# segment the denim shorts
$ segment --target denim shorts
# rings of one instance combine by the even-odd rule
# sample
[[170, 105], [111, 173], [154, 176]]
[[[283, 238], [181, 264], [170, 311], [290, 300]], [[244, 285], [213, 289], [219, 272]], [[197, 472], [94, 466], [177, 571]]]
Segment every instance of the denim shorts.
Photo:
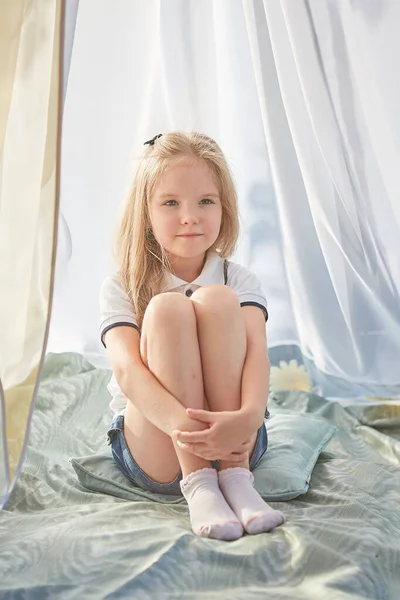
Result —
[[[174, 480], [168, 483], [159, 483], [150, 478], [138, 465], [132, 456], [127, 445], [124, 435], [123, 429], [124, 419], [124, 415], [116, 415], [113, 420], [107, 433], [108, 443], [111, 447], [114, 460], [124, 475], [131, 481], [139, 487], [145, 490], [160, 494], [181, 496], [180, 482], [182, 479], [182, 472], [180, 471]], [[257, 466], [266, 452], [268, 445], [268, 434], [264, 423], [258, 430], [255, 446], [250, 459], [250, 470], [253, 471]], [[218, 461], [211, 461], [214, 468], [219, 469], [219, 465]], [[265, 418], [269, 417], [268, 410]]]

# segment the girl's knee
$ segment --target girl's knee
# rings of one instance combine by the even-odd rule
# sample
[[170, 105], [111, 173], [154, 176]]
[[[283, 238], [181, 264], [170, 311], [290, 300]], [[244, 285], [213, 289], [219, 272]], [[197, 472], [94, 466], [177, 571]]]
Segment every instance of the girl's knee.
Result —
[[193, 300], [203, 305], [207, 305], [212, 306], [213, 310], [218, 310], [224, 313], [237, 310], [240, 306], [239, 300], [235, 292], [225, 285], [218, 284], [204, 286], [195, 291], [191, 298]]
[[156, 295], [152, 298], [147, 307], [145, 317], [153, 322], [162, 323], [163, 326], [168, 325], [176, 326], [182, 323], [186, 324], [191, 321], [195, 321], [195, 315], [191, 301], [180, 293], [171, 292], [167, 292]]

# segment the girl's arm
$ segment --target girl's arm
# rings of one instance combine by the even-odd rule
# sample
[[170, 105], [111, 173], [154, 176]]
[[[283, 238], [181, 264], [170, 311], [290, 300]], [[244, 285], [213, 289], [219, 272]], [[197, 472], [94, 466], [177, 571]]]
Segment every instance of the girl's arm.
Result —
[[250, 420], [254, 425], [254, 432], [263, 424], [268, 398], [269, 387], [270, 365], [267, 350], [265, 319], [263, 311], [259, 308], [255, 306], [243, 306], [242, 309], [245, 323], [247, 338], [247, 351], [242, 376], [241, 400], [242, 404], [240, 410], [245, 418]]
[[[137, 330], [131, 327], [121, 326], [110, 329], [104, 337], [113, 372], [119, 386], [129, 402], [133, 402], [135, 406], [147, 420], [171, 437], [173, 430], [181, 428], [193, 431], [193, 421], [187, 416], [185, 408], [172, 394], [168, 392], [142, 361], [140, 350], [140, 336]], [[201, 429], [205, 429], [206, 425], [201, 425]], [[199, 429], [198, 425], [195, 429]]]

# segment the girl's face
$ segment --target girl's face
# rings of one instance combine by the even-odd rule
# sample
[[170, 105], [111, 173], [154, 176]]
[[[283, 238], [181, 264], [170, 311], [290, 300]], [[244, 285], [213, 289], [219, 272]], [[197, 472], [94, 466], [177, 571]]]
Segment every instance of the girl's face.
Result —
[[150, 205], [150, 218], [154, 235], [158, 242], [170, 256], [189, 259], [203, 255], [214, 243], [218, 237], [221, 225], [222, 211], [221, 199], [212, 172], [204, 161], [189, 159], [170, 167], [161, 178], [154, 190]]

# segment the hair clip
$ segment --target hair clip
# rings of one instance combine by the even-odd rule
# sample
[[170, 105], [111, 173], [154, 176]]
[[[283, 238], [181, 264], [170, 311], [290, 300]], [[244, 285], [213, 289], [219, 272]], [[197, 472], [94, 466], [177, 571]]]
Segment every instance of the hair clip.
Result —
[[152, 139], [145, 142], [144, 145], [148, 144], [152, 146], [154, 145], [156, 139], [160, 138], [163, 135], [161, 134], [157, 134], [159, 135], [155, 135]]

